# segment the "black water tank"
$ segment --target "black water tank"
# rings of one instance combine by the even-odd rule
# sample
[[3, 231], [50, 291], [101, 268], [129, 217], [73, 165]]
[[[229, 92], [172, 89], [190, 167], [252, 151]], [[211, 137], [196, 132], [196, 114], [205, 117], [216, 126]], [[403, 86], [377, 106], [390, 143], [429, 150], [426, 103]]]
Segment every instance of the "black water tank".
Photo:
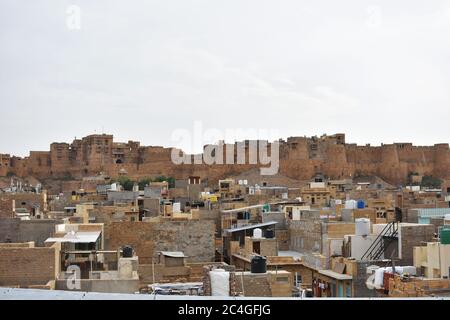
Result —
[[251, 261], [251, 273], [266, 273], [267, 269], [267, 267], [266, 258], [265, 258], [261, 256], [254, 256]]
[[274, 235], [274, 230], [269, 228], [270, 229], [266, 229], [265, 234], [265, 238], [271, 239], [274, 238], [275, 234]]
[[123, 254], [121, 255], [125, 258], [129, 258], [133, 257], [133, 248], [130, 246], [125, 246], [122, 248]]

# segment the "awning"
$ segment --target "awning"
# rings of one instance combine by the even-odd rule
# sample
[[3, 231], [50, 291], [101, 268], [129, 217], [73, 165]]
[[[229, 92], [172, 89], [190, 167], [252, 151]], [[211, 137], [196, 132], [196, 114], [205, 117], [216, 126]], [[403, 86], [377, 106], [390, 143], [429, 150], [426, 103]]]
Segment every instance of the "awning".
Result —
[[253, 209], [260, 208], [262, 208], [266, 205], [262, 204], [259, 204], [261, 205], [256, 205], [250, 206], [234, 209], [225, 210], [221, 210], [221, 213], [224, 214], [236, 213], [243, 212]]
[[182, 258], [186, 257], [183, 252], [175, 252], [161, 251], [160, 253], [164, 256], [178, 258]]
[[56, 238], [49, 238], [44, 242], [51, 242], [70, 243], [93, 243], [97, 242], [98, 238], [99, 238], [101, 233], [100, 231], [95, 231], [97, 232], [83, 232], [67, 233], [64, 237]]
[[269, 222], [254, 224], [249, 225], [241, 227], [229, 229], [225, 229], [224, 231], [230, 233], [236, 232], [239, 231], [249, 230], [262, 227], [270, 226], [274, 225], [278, 223], [277, 221], [269, 221]]

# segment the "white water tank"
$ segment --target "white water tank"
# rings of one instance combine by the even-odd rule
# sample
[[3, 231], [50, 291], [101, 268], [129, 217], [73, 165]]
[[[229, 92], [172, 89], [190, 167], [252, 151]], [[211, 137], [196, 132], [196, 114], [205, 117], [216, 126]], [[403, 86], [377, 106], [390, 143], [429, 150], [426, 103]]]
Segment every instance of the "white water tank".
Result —
[[366, 272], [369, 276], [370, 275], [374, 274], [376, 270], [380, 268], [381, 267], [374, 265], [372, 265], [366, 268]]
[[360, 236], [365, 236], [370, 234], [370, 220], [366, 218], [361, 218], [359, 219], [355, 219], [355, 235]]
[[356, 209], [357, 207], [357, 201], [355, 200], [347, 200], [345, 203], [345, 209]]
[[384, 274], [386, 270], [387, 272], [386, 268], [380, 268], [374, 271], [375, 278], [374, 276], [374, 286], [377, 288], [382, 288], [384, 284]]
[[173, 203], [173, 213], [181, 213], [181, 203], [177, 202]]
[[253, 238], [257, 238], [258, 239], [262, 238], [262, 229], [258, 228], [257, 228], [253, 230]]
[[210, 274], [211, 286], [211, 295], [214, 296], [224, 297], [229, 296], [230, 285], [229, 282], [230, 274], [224, 270], [222, 269], [217, 269], [210, 271], [209, 276]]

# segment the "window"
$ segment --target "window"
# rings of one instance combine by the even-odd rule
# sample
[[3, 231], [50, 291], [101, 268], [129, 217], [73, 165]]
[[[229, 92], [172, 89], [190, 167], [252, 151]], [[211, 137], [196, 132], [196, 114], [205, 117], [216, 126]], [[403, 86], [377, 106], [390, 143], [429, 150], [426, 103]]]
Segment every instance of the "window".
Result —
[[253, 243], [253, 252], [259, 254], [260, 254], [260, 242], [258, 241], [254, 242]]

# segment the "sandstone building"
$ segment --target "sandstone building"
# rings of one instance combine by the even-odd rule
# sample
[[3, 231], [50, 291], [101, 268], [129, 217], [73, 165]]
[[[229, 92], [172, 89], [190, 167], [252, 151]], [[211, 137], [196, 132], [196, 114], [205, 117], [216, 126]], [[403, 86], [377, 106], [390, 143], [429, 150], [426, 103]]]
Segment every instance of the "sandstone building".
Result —
[[[141, 146], [139, 142], [131, 141], [124, 143], [113, 142], [113, 135], [97, 134], [74, 140], [71, 144], [65, 143], [52, 143], [49, 151], [31, 151], [28, 157], [22, 158], [0, 153], [0, 177], [14, 174], [20, 177], [33, 176], [37, 178], [47, 178], [73, 180], [102, 172], [111, 176], [125, 174], [131, 177], [139, 177], [153, 175], [165, 175], [184, 180], [190, 176], [207, 177], [213, 181], [230, 174], [238, 174], [259, 166], [248, 163], [248, 156], [246, 164], [200, 165], [189, 164], [175, 165], [171, 160], [172, 149], [156, 146]], [[437, 144], [433, 146], [414, 146], [410, 143], [398, 143], [379, 146], [361, 146], [346, 143], [344, 133], [330, 136], [314, 137], [291, 137], [286, 140], [280, 140], [280, 173], [291, 178], [304, 180], [309, 179], [318, 173], [334, 179], [364, 175], [376, 175], [393, 184], [405, 184], [411, 172], [421, 175], [431, 175], [441, 178], [447, 178], [450, 174], [450, 153], [448, 144]], [[248, 154], [249, 140], [244, 142]]]

